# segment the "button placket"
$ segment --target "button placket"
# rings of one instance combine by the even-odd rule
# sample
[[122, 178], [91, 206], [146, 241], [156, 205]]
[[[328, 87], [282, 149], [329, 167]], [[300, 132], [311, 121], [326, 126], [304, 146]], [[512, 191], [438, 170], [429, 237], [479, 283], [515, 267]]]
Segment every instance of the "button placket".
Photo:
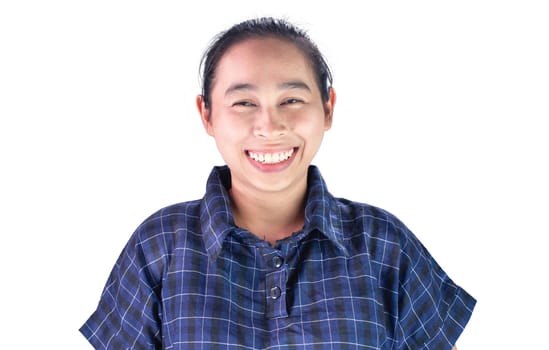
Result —
[[285, 267], [284, 260], [281, 255], [274, 253], [271, 257], [267, 259], [267, 264], [270, 268], [266, 275], [266, 317], [271, 318], [287, 317], [286, 294], [286, 288], [287, 272]]

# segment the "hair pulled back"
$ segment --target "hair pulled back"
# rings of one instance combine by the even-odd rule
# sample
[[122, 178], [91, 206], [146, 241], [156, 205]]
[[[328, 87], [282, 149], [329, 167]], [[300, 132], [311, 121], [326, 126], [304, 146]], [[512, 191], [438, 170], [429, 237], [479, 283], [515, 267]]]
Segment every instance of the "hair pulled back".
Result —
[[311, 65], [317, 81], [323, 101], [328, 101], [330, 94], [330, 90], [332, 83], [332, 74], [326, 61], [316, 45], [305, 32], [287, 21], [282, 19], [277, 19], [270, 17], [262, 17], [245, 21], [235, 25], [216, 36], [203, 55], [200, 66], [201, 70], [202, 86], [202, 94], [205, 107], [209, 109], [211, 102], [211, 91], [216, 72], [216, 69], [225, 52], [234, 45], [250, 38], [273, 37], [289, 41], [298, 47], [309, 61]]

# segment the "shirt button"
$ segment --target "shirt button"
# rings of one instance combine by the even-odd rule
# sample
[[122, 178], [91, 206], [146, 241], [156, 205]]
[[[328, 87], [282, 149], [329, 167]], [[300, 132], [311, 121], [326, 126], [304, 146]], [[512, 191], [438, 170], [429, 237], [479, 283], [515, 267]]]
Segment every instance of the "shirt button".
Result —
[[281, 257], [277, 255], [272, 258], [272, 262], [275, 268], [279, 268], [283, 265], [283, 261], [282, 257]]
[[271, 299], [275, 300], [279, 298], [281, 295], [281, 289], [277, 286], [272, 288], [271, 287], [270, 294]]

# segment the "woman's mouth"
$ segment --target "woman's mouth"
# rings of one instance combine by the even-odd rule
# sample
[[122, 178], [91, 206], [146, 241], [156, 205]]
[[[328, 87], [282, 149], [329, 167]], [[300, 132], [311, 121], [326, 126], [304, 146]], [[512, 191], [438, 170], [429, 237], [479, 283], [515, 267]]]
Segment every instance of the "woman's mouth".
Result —
[[281, 163], [291, 158], [294, 153], [295, 149], [291, 147], [291, 149], [284, 151], [273, 152], [251, 151], [246, 152], [249, 158], [256, 162], [263, 164], [274, 164]]

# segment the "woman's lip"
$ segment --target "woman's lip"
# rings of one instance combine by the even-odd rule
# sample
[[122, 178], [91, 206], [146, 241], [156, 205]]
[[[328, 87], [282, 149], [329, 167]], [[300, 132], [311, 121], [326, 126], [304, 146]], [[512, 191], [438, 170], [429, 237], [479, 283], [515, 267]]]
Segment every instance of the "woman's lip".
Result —
[[254, 149], [250, 149], [246, 150], [246, 153], [249, 154], [250, 152], [259, 154], [276, 153], [286, 152], [290, 151], [294, 150], [293, 151], [297, 150], [298, 147], [289, 147], [285, 148], [270, 148]]
[[295, 148], [286, 149], [283, 151], [277, 151], [275, 152], [271, 150], [269, 152], [261, 151], [246, 151], [247, 158], [253, 166], [262, 171], [268, 172], [272, 172], [279, 171], [286, 169], [291, 163], [295, 157], [298, 147], [293, 147]]
[[294, 153], [296, 148], [292, 148], [279, 151], [274, 151], [270, 150], [269, 152], [261, 151], [251, 151], [253, 150], [246, 151], [247, 156], [253, 160], [265, 164], [272, 164], [282, 162], [290, 158]]

